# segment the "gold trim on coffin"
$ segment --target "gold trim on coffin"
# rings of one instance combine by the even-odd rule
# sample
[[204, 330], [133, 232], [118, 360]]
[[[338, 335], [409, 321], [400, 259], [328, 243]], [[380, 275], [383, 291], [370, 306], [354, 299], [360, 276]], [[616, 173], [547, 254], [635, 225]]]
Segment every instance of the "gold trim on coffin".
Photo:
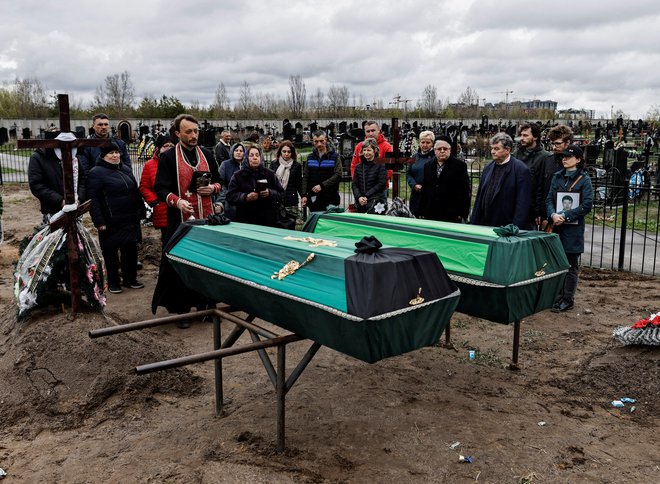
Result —
[[327, 246], [328, 247], [336, 247], [338, 242], [334, 241], [314, 238], [307, 236], [309, 237], [300, 238], [289, 236], [283, 238], [283, 240], [304, 242], [310, 244], [311, 247]]
[[289, 275], [293, 275], [296, 271], [300, 269], [306, 265], [314, 259], [315, 255], [314, 253], [310, 253], [307, 257], [302, 263], [292, 260], [285, 264], [280, 270], [276, 272], [271, 275], [271, 279], [275, 279], [282, 280]]
[[409, 301], [409, 305], [413, 306], [421, 304], [423, 301], [424, 303], [424, 299], [421, 295], [422, 289], [420, 286], [419, 290], [418, 295], [414, 298]]

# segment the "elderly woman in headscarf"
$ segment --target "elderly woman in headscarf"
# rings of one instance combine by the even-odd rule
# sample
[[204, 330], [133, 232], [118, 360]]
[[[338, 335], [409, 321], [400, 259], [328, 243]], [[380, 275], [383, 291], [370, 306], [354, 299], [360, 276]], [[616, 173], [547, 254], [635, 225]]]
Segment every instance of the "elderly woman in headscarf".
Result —
[[227, 217], [234, 220], [236, 213], [236, 207], [226, 200], [226, 196], [230, 182], [234, 174], [241, 169], [241, 166], [245, 157], [245, 148], [243, 144], [239, 142], [231, 146], [230, 151], [230, 158], [222, 162], [219, 168], [219, 173], [221, 185], [221, 189], [215, 202], [222, 204], [224, 208], [224, 212]]
[[421, 194], [424, 178], [424, 167], [426, 163], [434, 159], [434, 152], [433, 147], [435, 139], [435, 134], [431, 131], [422, 131], [419, 136], [419, 150], [413, 155], [414, 162], [407, 167], [406, 180], [410, 188], [409, 208], [413, 215], [419, 216], [420, 212], [420, 206]]
[[301, 194], [302, 184], [302, 167], [297, 161], [297, 154], [294, 146], [290, 141], [286, 140], [281, 142], [277, 150], [276, 159], [271, 163], [270, 168], [275, 174], [277, 178], [284, 190], [282, 204], [288, 212], [296, 219], [300, 217], [299, 204], [299, 198]]
[[234, 221], [269, 226], [277, 226], [277, 208], [284, 191], [274, 172], [264, 166], [262, 158], [261, 149], [256, 145], [248, 148], [248, 166], [237, 171], [231, 179], [227, 193], [227, 201], [231, 204], [236, 206], [236, 215]]

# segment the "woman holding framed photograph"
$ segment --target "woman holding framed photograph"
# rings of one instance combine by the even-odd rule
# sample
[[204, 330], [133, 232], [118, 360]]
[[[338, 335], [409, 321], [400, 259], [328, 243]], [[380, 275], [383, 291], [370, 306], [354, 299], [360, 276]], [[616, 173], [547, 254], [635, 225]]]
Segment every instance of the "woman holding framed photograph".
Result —
[[555, 312], [564, 312], [574, 307], [574, 298], [578, 282], [579, 266], [579, 258], [584, 249], [585, 216], [591, 211], [593, 203], [593, 190], [591, 180], [583, 168], [583, 153], [580, 147], [576, 145], [569, 145], [562, 154], [562, 161], [563, 169], [554, 174], [546, 201], [546, 205], [548, 220], [553, 224], [554, 232], [558, 234], [570, 265], [563, 287], [551, 310]]

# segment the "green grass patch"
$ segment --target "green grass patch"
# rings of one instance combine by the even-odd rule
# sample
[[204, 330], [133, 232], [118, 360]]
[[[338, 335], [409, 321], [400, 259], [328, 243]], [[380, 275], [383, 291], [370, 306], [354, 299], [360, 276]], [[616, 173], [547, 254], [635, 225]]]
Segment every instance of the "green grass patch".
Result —
[[19, 170], [3, 166], [1, 172], [4, 174], [10, 174], [19, 173], [23, 173], [23, 170]]

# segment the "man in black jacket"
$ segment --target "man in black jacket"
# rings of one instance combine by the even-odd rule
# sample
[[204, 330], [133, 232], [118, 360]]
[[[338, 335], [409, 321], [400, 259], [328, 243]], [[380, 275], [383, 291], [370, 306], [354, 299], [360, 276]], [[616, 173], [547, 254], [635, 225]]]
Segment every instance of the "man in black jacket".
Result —
[[466, 164], [455, 157], [451, 155], [451, 139], [446, 136], [440, 136], [436, 141], [434, 147], [435, 158], [424, 165], [424, 176], [421, 193], [419, 213], [420, 217], [433, 220], [460, 223], [467, 218], [470, 210], [471, 188]]
[[552, 177], [555, 173], [563, 168], [562, 160], [564, 151], [571, 143], [573, 136], [573, 131], [567, 126], [561, 124], [550, 129], [548, 133], [548, 137], [551, 142], [553, 153], [547, 154], [545, 158], [541, 159], [532, 174], [533, 178], [532, 186], [533, 190], [532, 196], [533, 198], [535, 222], [537, 226], [540, 225], [542, 220], [546, 218], [546, 198], [550, 189]]
[[339, 186], [342, 175], [342, 165], [338, 154], [328, 143], [327, 136], [324, 131], [319, 130], [312, 133], [314, 149], [303, 164], [303, 175], [301, 203], [303, 207], [308, 207], [310, 211], [325, 211], [330, 204], [340, 205]]
[[[110, 125], [108, 115], [101, 113], [94, 115], [92, 128], [94, 132], [87, 138], [94, 139], [106, 139], [113, 142], [119, 149], [121, 162], [130, 168], [132, 166], [130, 157], [125, 142], [117, 137], [113, 136], [110, 132]], [[92, 167], [93, 168], [101, 152], [101, 147], [85, 147], [78, 153], [78, 157], [88, 174]]]
[[540, 142], [541, 132], [540, 126], [535, 123], [521, 125], [519, 132], [520, 137], [517, 148], [512, 152], [512, 156], [524, 162], [533, 173], [538, 163], [547, 157], [550, 153], [544, 149]]
[[[64, 205], [64, 187], [62, 161], [57, 156], [54, 149], [50, 148], [44, 149], [39, 148], [34, 151], [30, 158], [28, 168], [28, 179], [30, 191], [40, 202], [41, 212], [43, 216], [42, 223], [48, 223], [51, 216], [60, 211]], [[86, 200], [85, 185], [86, 173], [81, 164], [74, 157], [74, 187], [76, 187], [76, 199], [81, 202]], [[54, 131], [45, 132], [45, 139], [55, 139], [59, 132]]]

